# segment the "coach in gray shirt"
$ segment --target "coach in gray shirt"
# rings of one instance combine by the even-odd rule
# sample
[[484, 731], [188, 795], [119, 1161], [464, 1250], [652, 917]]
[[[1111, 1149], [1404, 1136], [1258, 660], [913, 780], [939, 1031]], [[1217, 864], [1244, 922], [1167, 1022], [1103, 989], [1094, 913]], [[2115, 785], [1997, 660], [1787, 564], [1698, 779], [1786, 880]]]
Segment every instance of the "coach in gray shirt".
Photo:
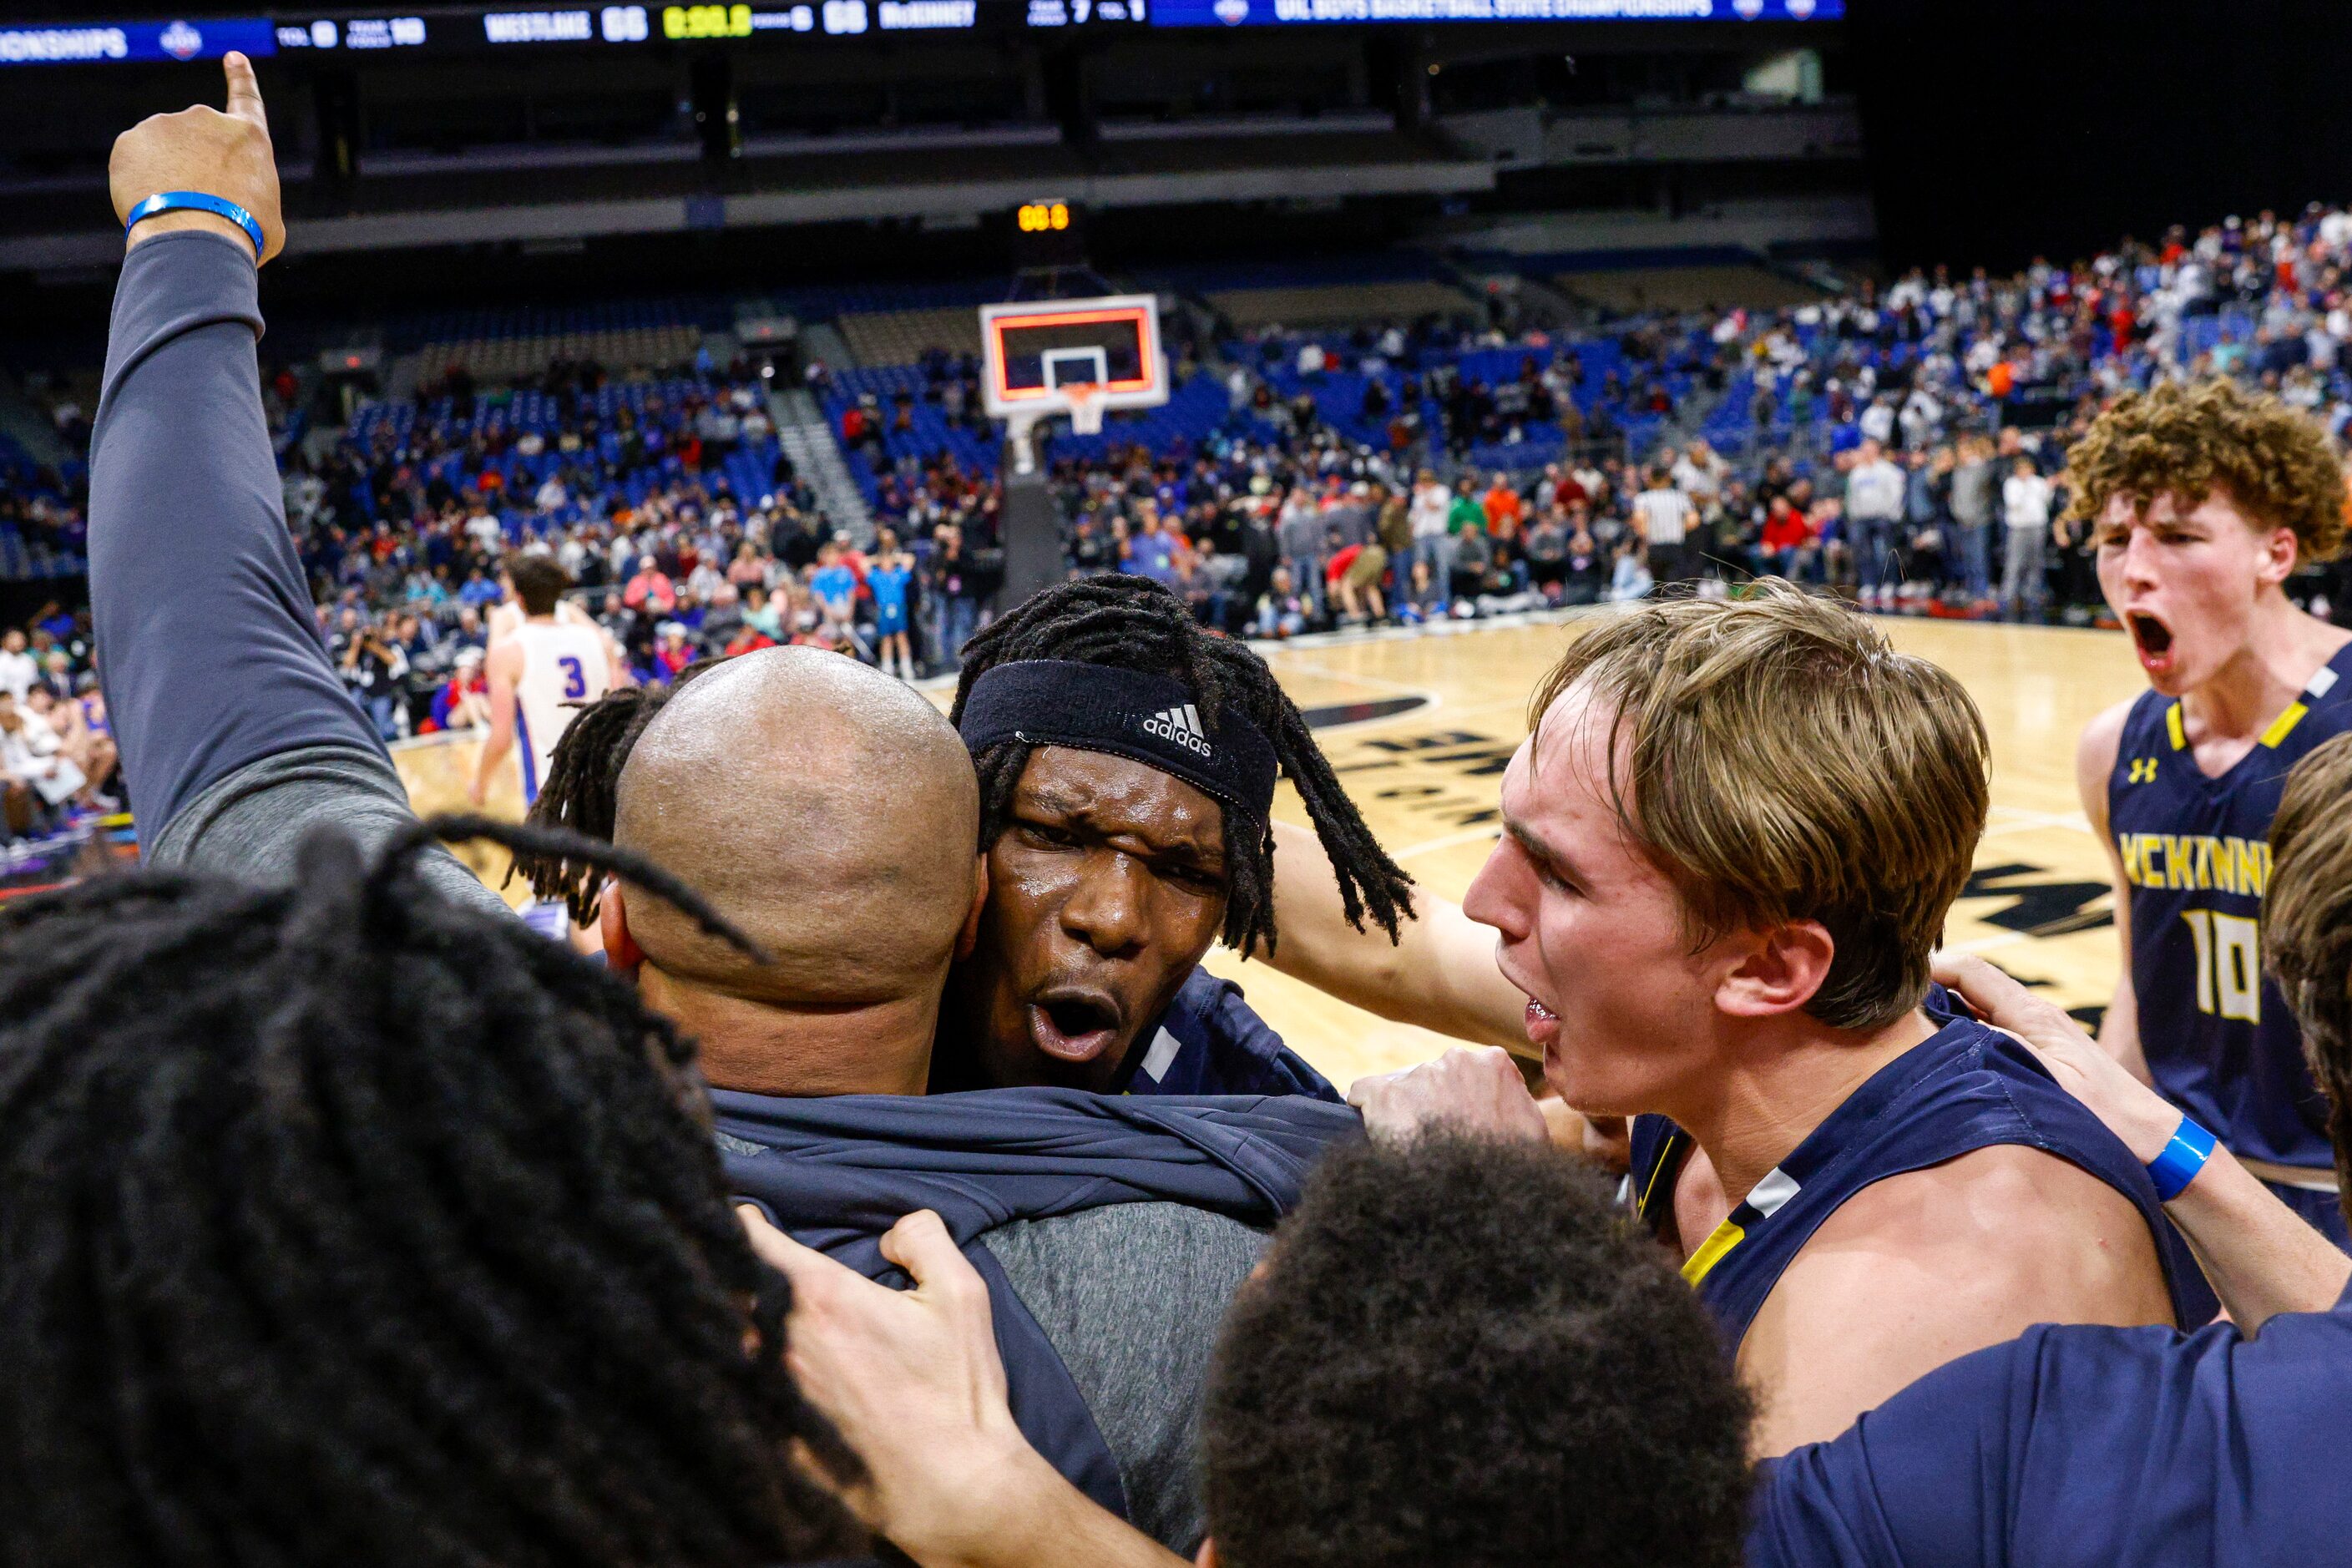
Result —
[[[415, 820], [390, 758], [326, 658], [289, 536], [259, 393], [257, 263], [283, 245], [274, 161], [249, 64], [229, 57], [230, 113], [199, 108], [149, 121], [118, 142], [110, 174], [119, 215], [158, 191], [207, 192], [247, 210], [265, 235], [259, 248], [229, 219], [180, 211], [136, 226], [118, 288], [91, 462], [90, 567], [93, 612], [112, 718], [147, 861], [273, 879], [291, 875], [294, 845], [322, 823], [375, 843]], [[621, 889], [604, 911], [610, 957], [636, 972], [647, 1000], [700, 1039], [706, 1075], [719, 1086], [766, 1095], [920, 1092], [947, 964], [978, 920], [976, 833], [940, 830], [976, 813], [976, 787], [963, 746], [934, 710], [860, 667], [784, 660], [745, 668], [732, 703], [679, 711], [637, 793], [652, 849], [761, 942], [776, 962], [747, 971], [715, 962], [716, 943], [665, 909], [631, 910]], [[1191, 1450], [1207, 1349], [1228, 1299], [1256, 1260], [1259, 1234], [1221, 1214], [1155, 1201], [1003, 1226], [984, 1240], [1061, 1358], [1117, 1464], [1131, 1520], [1171, 1547], [1190, 1552], [1202, 1531]], [[450, 897], [496, 909], [499, 900], [450, 856], [437, 854], [427, 874]], [[854, 759], [894, 768], [845, 787]]]

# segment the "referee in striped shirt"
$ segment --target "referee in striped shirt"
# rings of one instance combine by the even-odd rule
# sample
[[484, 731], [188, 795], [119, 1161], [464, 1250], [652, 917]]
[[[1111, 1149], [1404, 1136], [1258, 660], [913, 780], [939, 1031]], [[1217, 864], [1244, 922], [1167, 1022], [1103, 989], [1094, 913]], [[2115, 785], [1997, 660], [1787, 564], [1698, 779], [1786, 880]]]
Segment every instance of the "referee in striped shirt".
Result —
[[1646, 544], [1650, 572], [1659, 587], [1690, 579], [1694, 574], [1687, 535], [1696, 510], [1687, 496], [1673, 486], [1668, 468], [1655, 465], [1648, 472], [1649, 487], [1633, 499], [1633, 526]]

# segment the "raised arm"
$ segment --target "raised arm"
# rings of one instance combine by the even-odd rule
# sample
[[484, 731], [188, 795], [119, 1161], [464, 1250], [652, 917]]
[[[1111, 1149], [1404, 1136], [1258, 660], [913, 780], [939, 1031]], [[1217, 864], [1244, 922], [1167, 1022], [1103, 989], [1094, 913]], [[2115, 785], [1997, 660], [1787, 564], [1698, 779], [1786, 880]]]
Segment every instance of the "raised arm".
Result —
[[1423, 894], [1415, 898], [1416, 916], [1403, 922], [1394, 945], [1379, 928], [1358, 931], [1347, 921], [1329, 861], [1312, 830], [1276, 821], [1274, 877], [1277, 943], [1265, 961], [1280, 972], [1381, 1016], [1480, 1044], [1533, 1055], [1524, 1026], [1527, 998], [1503, 978], [1496, 963], [1494, 931], [1468, 920], [1458, 904]]
[[[107, 367], [91, 447], [89, 550], [92, 608], [109, 708], [146, 858], [154, 864], [197, 865], [263, 879], [288, 875], [304, 827], [332, 820], [373, 842], [414, 821], [390, 759], [325, 655], [282, 510], [282, 494], [260, 396], [255, 341], [261, 331], [255, 247], [239, 226], [208, 213], [172, 211], [133, 227], [113, 307]], [[253, 215], [264, 231], [263, 260], [283, 246], [275, 165], [258, 90], [245, 56], [226, 56], [227, 113], [202, 106], [147, 120], [117, 140], [109, 174], [118, 216], [162, 191], [195, 191], [227, 199]], [[438, 852], [425, 873], [457, 896], [496, 900], [455, 858]]]

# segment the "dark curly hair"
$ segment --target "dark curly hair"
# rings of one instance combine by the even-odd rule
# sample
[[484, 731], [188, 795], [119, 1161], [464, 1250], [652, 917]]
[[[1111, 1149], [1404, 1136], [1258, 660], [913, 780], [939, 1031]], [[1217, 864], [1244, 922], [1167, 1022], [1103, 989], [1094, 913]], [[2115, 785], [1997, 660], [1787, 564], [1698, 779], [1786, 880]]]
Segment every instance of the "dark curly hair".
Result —
[[1746, 1449], [1752, 1409], [1702, 1308], [1657, 1247], [1614, 1211], [1595, 1175], [1551, 1149], [1433, 1136], [1402, 1144], [1359, 1143], [1327, 1155], [1300, 1205], [1278, 1231], [1266, 1268], [1235, 1297], [1215, 1350], [1202, 1415], [1204, 1500], [1220, 1562], [1233, 1568], [1511, 1568], [1568, 1563], [1577, 1568], [1738, 1568], [1752, 1479]]
[[2336, 736], [2315, 749], [2291, 770], [2269, 835], [2274, 867], [2266, 889], [2263, 936], [2266, 963], [2301, 1026], [2305, 1054], [2327, 1106], [2329, 1133], [2335, 1148], [2340, 1202], [2352, 1221], [2352, 734]]
[[[1146, 672], [1176, 679], [1189, 691], [1213, 730], [1227, 706], [1259, 729], [1272, 744], [1283, 774], [1293, 783], [1335, 871], [1346, 918], [1360, 931], [1367, 916], [1395, 940], [1401, 921], [1412, 917], [1411, 878], [1388, 857], [1340, 786], [1302, 717], [1261, 658], [1244, 644], [1203, 630], [1183, 601], [1160, 584], [1136, 575], [1108, 574], [1047, 586], [980, 632], [968, 643], [950, 720], [960, 724], [973, 682], [992, 667], [1026, 660], [1056, 659]], [[1229, 890], [1223, 941], [1244, 956], [1276, 944], [1271, 826], [1228, 805], [1223, 808]], [[982, 798], [980, 848], [990, 850], [1009, 825], [1012, 803], [1033, 748], [1018, 741], [1000, 743], [974, 755]]]
[[2117, 495], [2141, 508], [2168, 494], [2194, 506], [2218, 487], [2256, 521], [2293, 531], [2303, 562], [2325, 562], [2340, 552], [2346, 531], [2347, 492], [2342, 463], [2320, 423], [2275, 397], [2249, 393], [2229, 379], [2213, 379], [2192, 387], [2170, 383], [2120, 397], [2101, 413], [2068, 453], [2067, 476], [2071, 496], [2064, 520], [2095, 522]]
[[621, 980], [511, 921], [457, 907], [417, 874], [415, 853], [436, 835], [597, 859], [740, 942], [687, 888], [639, 858], [526, 828], [446, 817], [415, 826], [372, 858], [331, 830], [305, 840], [290, 889], [152, 870], [102, 878], [0, 910], [0, 1560], [16, 1568], [168, 1568], [746, 1565], [827, 1555], [863, 1540], [835, 1500], [785, 1458], [798, 1442], [837, 1479], [861, 1473], [835, 1432], [802, 1400], [781, 1363], [788, 1291], [750, 1252], [698, 1109], [693, 1050]]

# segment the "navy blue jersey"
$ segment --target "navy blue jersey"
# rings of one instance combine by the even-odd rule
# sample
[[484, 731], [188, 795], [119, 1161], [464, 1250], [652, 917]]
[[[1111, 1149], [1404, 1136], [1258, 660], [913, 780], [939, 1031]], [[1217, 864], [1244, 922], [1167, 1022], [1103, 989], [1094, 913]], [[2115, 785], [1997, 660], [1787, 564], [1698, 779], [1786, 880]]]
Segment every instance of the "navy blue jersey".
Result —
[[1939, 1368], [1863, 1415], [1846, 1434], [1761, 1466], [1749, 1568], [2238, 1568], [2343, 1563], [2352, 1533], [2352, 1490], [2338, 1468], [2352, 1418], [2352, 1291], [2329, 1312], [2276, 1315], [2250, 1341], [2224, 1323], [2182, 1337], [2158, 1329], [2045, 1325]]
[[1304, 1095], [1339, 1104], [1342, 1098], [1337, 1089], [1307, 1063], [1286, 1047], [1280, 1037], [1247, 1005], [1239, 985], [1196, 967], [1156, 1024], [1139, 1033], [1127, 1065], [1126, 1093], [1140, 1095]]
[[1295, 1097], [1139, 1100], [1042, 1087], [925, 1096], [876, 1095], [790, 1098], [715, 1090], [709, 1095], [730, 1193], [759, 1205], [780, 1228], [870, 1278], [895, 1283], [898, 1274], [879, 1252], [879, 1239], [906, 1214], [927, 1207], [939, 1215], [988, 1286], [1013, 1417], [1034, 1447], [1093, 1500], [1125, 1517], [1126, 1499], [1118, 1466], [1073, 1376], [982, 1238], [1011, 1220], [1047, 1218], [1134, 1202], [1176, 1203], [1266, 1228], [1297, 1205], [1312, 1164], [1328, 1147], [1361, 1136], [1355, 1112]]
[[2324, 1107], [2303, 1058], [2299, 1032], [2283, 996], [2262, 974], [2260, 925], [2270, 868], [2268, 836], [2289, 769], [2314, 747], [2352, 724], [2352, 644], [2347, 646], [2281, 714], [2241, 762], [2216, 779], [2200, 770], [2185, 733], [2179, 702], [2152, 691], [2137, 700], [2124, 728], [2108, 788], [2109, 826], [2129, 892], [2130, 952], [2138, 1037], [2156, 1085], [2241, 1156], [2326, 1172], [2334, 1169]]
[[[1938, 1164], [1979, 1149], [2011, 1144], [2038, 1149], [2080, 1167], [2129, 1198], [2148, 1224], [2179, 1314], [2189, 1310], [2170, 1258], [2168, 1223], [2142, 1164], [2015, 1039], [1971, 1019], [1957, 1018], [1872, 1076], [1755, 1186], [1688, 1259], [1683, 1268], [1734, 1352], [1778, 1279], [1822, 1223], [1856, 1193], [1881, 1180]], [[1675, 1177], [1693, 1145], [1690, 1136], [1663, 1116], [1642, 1116], [1633, 1123], [1630, 1187], [1642, 1219], [1663, 1236], [1673, 1237]]]

